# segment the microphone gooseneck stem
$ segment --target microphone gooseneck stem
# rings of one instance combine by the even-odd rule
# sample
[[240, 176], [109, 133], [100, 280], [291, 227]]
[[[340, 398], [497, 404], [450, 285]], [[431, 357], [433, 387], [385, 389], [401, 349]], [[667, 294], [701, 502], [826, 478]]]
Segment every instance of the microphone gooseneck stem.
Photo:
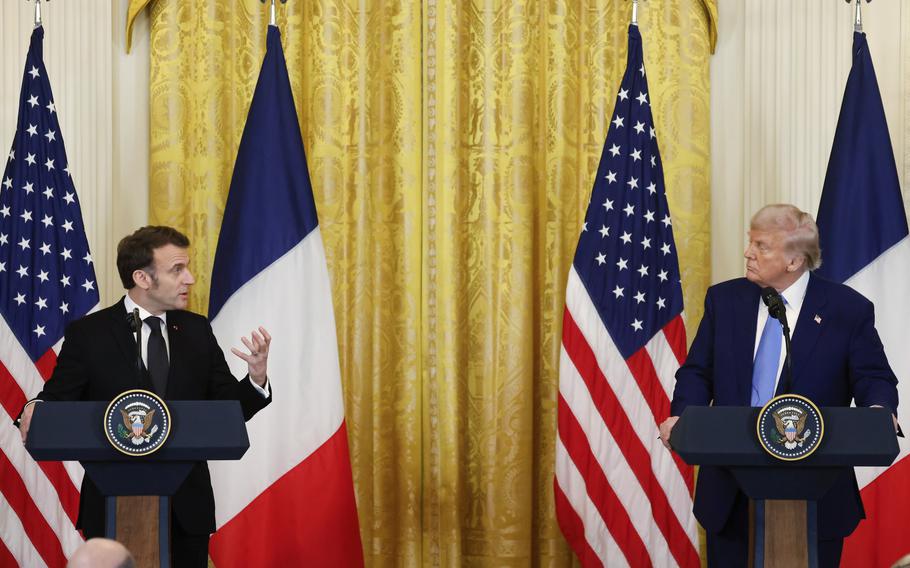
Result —
[[135, 329], [136, 343], [136, 363], [137, 377], [141, 383], [143, 376], [143, 364], [141, 347], [142, 345], [141, 338], [142, 340], [142, 322], [140, 317], [138, 308], [133, 310], [132, 316]]

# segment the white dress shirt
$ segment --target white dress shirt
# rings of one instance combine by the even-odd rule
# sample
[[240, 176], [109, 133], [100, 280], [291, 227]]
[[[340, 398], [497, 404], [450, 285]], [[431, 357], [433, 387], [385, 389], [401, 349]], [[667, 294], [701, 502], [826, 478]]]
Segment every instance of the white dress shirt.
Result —
[[[785, 301], [785, 309], [790, 331], [790, 338], [792, 339], [806, 293], [809, 280], [809, 271], [805, 271], [793, 284], [780, 293]], [[769, 318], [769, 313], [767, 307], [760, 298], [756, 326], [756, 332], [753, 356], [753, 361], [757, 351], [763, 330]], [[777, 389], [786, 356], [786, 345], [782, 342], [775, 384], [775, 393]]]
[[[141, 354], [144, 365], [148, 366], [148, 360], [147, 356], [148, 348], [148, 342], [151, 332], [149, 324], [145, 322], [146, 318], [154, 315], [134, 302], [127, 293], [124, 298], [124, 304], [128, 315], [138, 308], [141, 321], [142, 319], [141, 350]], [[169, 339], [167, 321], [167, 313], [165, 312], [157, 316], [161, 321], [160, 327], [169, 355]]]

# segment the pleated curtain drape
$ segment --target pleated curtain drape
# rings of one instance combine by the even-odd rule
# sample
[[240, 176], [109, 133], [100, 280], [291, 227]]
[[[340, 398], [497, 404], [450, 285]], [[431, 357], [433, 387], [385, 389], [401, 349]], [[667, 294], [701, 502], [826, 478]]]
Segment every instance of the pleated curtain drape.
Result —
[[[624, 65], [631, 2], [616, 0], [444, 1], [292, 0], [278, 7], [278, 18], [306, 149], [331, 274], [354, 477], [365, 557], [369, 565], [569, 565], [573, 559], [556, 525], [552, 487], [558, 369], [565, 284]], [[190, 308], [205, 313], [213, 257], [235, 157], [265, 47], [267, 8], [255, 0], [132, 0], [131, 14], [148, 8], [151, 21], [150, 134], [150, 222], [176, 226], [191, 237], [195, 285]], [[681, 264], [690, 339], [702, 310], [701, 299], [710, 279], [709, 61], [716, 35], [715, 0], [647, 0], [638, 8], [652, 101]], [[288, 281], [287, 294], [307, 293]]]

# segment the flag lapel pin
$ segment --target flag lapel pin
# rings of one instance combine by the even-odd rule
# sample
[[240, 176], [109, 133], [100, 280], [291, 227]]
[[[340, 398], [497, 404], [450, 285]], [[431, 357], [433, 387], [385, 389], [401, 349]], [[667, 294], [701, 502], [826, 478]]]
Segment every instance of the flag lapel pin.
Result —
[[818, 324], [821, 324], [822, 319], [817, 313], [814, 317], [814, 321]]

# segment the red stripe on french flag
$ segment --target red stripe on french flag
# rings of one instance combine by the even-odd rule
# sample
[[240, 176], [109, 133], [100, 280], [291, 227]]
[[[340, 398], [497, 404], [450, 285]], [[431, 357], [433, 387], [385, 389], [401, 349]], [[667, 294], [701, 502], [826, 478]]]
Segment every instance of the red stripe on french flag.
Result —
[[213, 562], [220, 568], [256, 566], [357, 566], [364, 565], [350, 463], [346, 427], [343, 422], [338, 431], [318, 449], [261, 493], [244, 509], [218, 530], [212, 538], [210, 549]]

